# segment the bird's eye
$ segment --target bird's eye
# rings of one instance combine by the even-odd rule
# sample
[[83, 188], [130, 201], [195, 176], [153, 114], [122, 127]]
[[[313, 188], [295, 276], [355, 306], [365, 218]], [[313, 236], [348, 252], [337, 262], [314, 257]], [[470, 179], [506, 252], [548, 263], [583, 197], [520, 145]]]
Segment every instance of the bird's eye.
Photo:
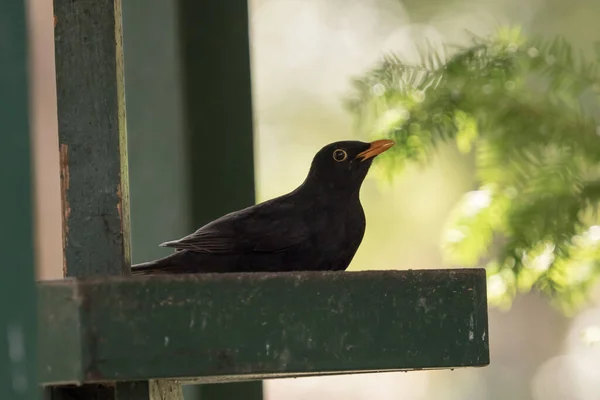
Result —
[[346, 151], [340, 149], [336, 149], [333, 153], [333, 159], [338, 162], [341, 162], [347, 159], [347, 155]]

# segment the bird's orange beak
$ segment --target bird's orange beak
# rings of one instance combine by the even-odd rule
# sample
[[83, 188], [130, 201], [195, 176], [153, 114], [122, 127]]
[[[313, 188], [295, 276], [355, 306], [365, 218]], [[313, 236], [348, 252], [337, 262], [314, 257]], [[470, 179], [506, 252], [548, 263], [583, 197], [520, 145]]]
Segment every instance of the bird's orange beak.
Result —
[[366, 150], [358, 154], [355, 158], [362, 158], [361, 162], [362, 161], [372, 158], [384, 152], [393, 146], [395, 142], [391, 140], [377, 140], [370, 143], [370, 147]]

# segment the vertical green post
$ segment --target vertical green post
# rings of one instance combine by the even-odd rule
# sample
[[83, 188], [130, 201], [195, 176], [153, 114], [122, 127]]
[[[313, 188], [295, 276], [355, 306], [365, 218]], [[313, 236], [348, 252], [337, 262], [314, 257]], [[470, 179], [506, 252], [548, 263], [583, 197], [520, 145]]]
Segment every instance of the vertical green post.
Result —
[[[185, 129], [188, 136], [192, 225], [189, 229], [195, 229], [211, 220], [229, 212], [251, 205], [255, 202], [254, 186], [253, 131], [248, 10], [247, 0], [232, 0], [225, 2], [213, 2], [190, 0], [178, 0], [183, 97]], [[262, 399], [262, 381], [245, 383], [203, 385], [199, 387], [201, 400], [235, 399], [254, 400]]]
[[232, 0], [225, 2], [201, 2], [194, 0], [179, 0], [180, 49], [182, 60], [182, 83], [184, 102], [185, 128], [189, 138], [192, 219], [194, 228], [226, 213], [254, 204], [253, 122], [252, 109], [248, 6], [246, 0]]
[[38, 398], [38, 391], [36, 375], [36, 325], [37, 315], [35, 289], [32, 184], [32, 177], [28, 103], [28, 52], [25, 1], [0, 1], [0, 24], [2, 31], [0, 38], [0, 117], [2, 144], [0, 148], [0, 211], [0, 241], [4, 258], [0, 276], [0, 356], [0, 400], [30, 400]]
[[[63, 227], [64, 275], [68, 277], [81, 277], [128, 274], [130, 270], [130, 243], [129, 196], [122, 32], [121, 0], [54, 0], [55, 24], [55, 51]], [[81, 387], [55, 388], [50, 391], [51, 398], [61, 399], [71, 395], [102, 400], [181, 399], [181, 386], [155, 381], [116, 383], [115, 388], [90, 385]]]
[[120, 0], [54, 0], [55, 26], [55, 53], [63, 227], [64, 275], [74, 277], [127, 274], [130, 265], [127, 157]]

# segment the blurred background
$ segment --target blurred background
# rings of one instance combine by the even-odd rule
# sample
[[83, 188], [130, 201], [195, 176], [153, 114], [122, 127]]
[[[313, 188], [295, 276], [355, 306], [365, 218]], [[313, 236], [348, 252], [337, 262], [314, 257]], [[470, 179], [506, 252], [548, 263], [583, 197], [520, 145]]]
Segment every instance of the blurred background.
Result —
[[[369, 141], [356, 130], [353, 117], [343, 106], [343, 99], [349, 94], [351, 79], [369, 70], [385, 51], [396, 51], [408, 60], [417, 58], [416, 44], [426, 39], [433, 43], [449, 42], [467, 44], [470, 32], [485, 36], [505, 24], [522, 25], [528, 33], [562, 34], [574, 45], [588, 50], [600, 37], [599, 21], [600, 3], [596, 0], [404, 0], [250, 0], [250, 16], [257, 202], [293, 190], [304, 179], [313, 154], [328, 142], [353, 138]], [[591, 303], [576, 315], [568, 319], [535, 292], [518, 296], [509, 311], [490, 310], [491, 366], [479, 369], [273, 380], [265, 382], [265, 397], [270, 400], [319, 399], [486, 400], [490, 399], [577, 400], [600, 399], [600, 288], [594, 289]], [[148, 0], [143, 2], [127, 1], [123, 2], [134, 263], [165, 254], [156, 244], [188, 233], [189, 206], [185, 189], [185, 150], [182, 146], [181, 97], [174, 2]], [[369, 223], [365, 237], [350, 270], [445, 268], [440, 243], [447, 215], [462, 195], [476, 186], [471, 162], [452, 148], [444, 149], [427, 168], [410, 167], [390, 182], [378, 178], [377, 163], [362, 188], [362, 200]], [[61, 277], [61, 226], [54, 65], [52, 2], [48, 0], [30, 0], [35, 148], [36, 163], [38, 274], [42, 280]]]

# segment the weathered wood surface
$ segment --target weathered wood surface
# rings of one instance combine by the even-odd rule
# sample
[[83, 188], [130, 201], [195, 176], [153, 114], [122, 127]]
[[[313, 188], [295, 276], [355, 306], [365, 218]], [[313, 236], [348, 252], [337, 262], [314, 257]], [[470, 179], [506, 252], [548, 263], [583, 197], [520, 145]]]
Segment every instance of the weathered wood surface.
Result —
[[[290, 376], [359, 372], [483, 366], [489, 364], [487, 309], [485, 271], [481, 269], [451, 270], [260, 274], [239, 274], [108, 278], [104, 280], [62, 281], [43, 283], [38, 287], [42, 310], [39, 323], [45, 333], [41, 348], [57, 347], [63, 350], [63, 360], [41, 353], [40, 376], [44, 383], [66, 382], [79, 383], [125, 380], [199, 378], [200, 382], [230, 381]], [[79, 326], [79, 334], [73, 334], [73, 329]]]
[[2, 142], [0, 149], [0, 246], [3, 251], [3, 265], [0, 269], [0, 361], [0, 399], [29, 400], [37, 398], [36, 373], [36, 314], [33, 218], [31, 148], [30, 143], [28, 85], [28, 46], [25, 2], [21, 1], [1, 1], [0, 6], [0, 135]]
[[60, 154], [60, 165], [63, 223], [64, 276], [87, 276], [124, 274], [128, 272], [130, 263], [127, 152], [120, 0], [54, 0], [55, 24], [55, 53]]

